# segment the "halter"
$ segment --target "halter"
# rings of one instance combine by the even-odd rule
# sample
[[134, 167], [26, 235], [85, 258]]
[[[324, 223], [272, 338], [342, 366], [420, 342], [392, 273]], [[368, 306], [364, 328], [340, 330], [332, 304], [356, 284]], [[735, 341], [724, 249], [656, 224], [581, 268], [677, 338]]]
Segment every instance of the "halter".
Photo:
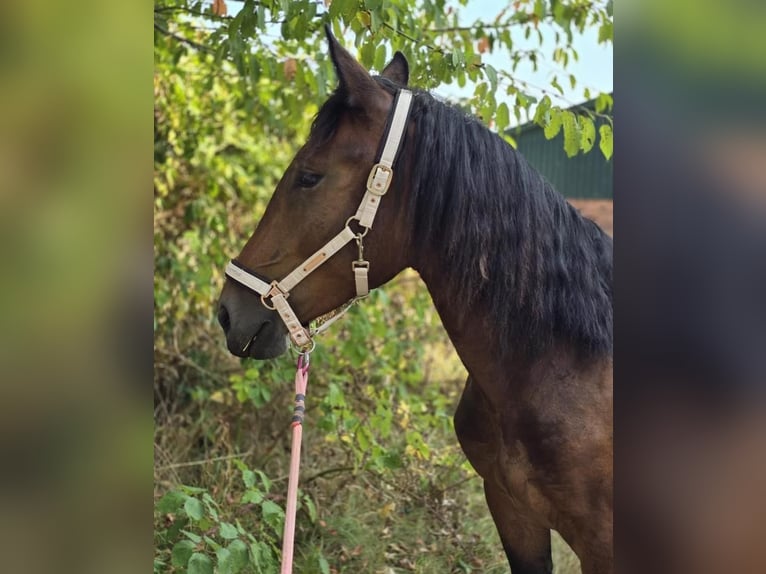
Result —
[[[364, 195], [356, 213], [347, 220], [343, 230], [281, 280], [268, 283], [233, 259], [228, 263], [225, 272], [228, 277], [260, 295], [262, 304], [269, 309], [276, 310], [287, 328], [292, 342], [301, 349], [312, 346], [313, 336], [323, 331], [349, 309], [353, 303], [369, 294], [368, 277], [370, 263], [364, 259], [363, 240], [371, 228], [381, 200], [388, 190], [393, 178], [393, 168], [404, 134], [413, 96], [410, 91], [402, 89], [397, 92], [390, 114], [383, 147], [369, 174]], [[358, 259], [352, 263], [356, 292], [356, 296], [344, 305], [338, 314], [318, 328], [310, 329], [303, 327], [287, 300], [291, 291], [304, 279], [352, 240], [356, 240], [358, 248]], [[354, 219], [363, 230], [357, 234], [349, 225]]]

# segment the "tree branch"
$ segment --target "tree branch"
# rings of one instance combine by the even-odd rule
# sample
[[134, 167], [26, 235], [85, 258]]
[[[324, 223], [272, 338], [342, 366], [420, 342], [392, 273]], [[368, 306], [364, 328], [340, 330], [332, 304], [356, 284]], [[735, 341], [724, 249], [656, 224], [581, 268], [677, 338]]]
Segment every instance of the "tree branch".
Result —
[[[302, 485], [306, 485], [317, 479], [331, 474], [335, 474], [343, 472], [348, 472], [356, 470], [354, 466], [344, 466], [342, 467], [337, 467], [326, 469], [301, 480]], [[272, 483], [282, 482], [289, 479], [289, 475], [285, 475], [272, 479]]]
[[215, 20], [229, 20], [233, 18], [230, 16], [226, 16], [218, 15], [212, 12], [203, 12], [180, 6], [161, 6], [153, 8], [155, 13], [178, 12], [208, 18]]
[[191, 40], [184, 37], [176, 34], [164, 28], [160, 25], [155, 22], [154, 29], [166, 36], [170, 37], [199, 51], [204, 52], [210, 54], [215, 53], [210, 48], [204, 45]]
[[229, 460], [249, 457], [253, 455], [252, 448], [250, 451], [215, 457], [199, 460], [174, 463], [159, 467], [154, 470], [158, 471], [162, 471], [180, 468], [202, 465]]
[[462, 26], [438, 28], [434, 28], [424, 29], [424, 32], [433, 33], [439, 33], [463, 31], [469, 31], [479, 29], [505, 29], [517, 24], [521, 24], [522, 23], [517, 21], [515, 22], [508, 22], [501, 24], [486, 24], [481, 22], [477, 22], [469, 26]]

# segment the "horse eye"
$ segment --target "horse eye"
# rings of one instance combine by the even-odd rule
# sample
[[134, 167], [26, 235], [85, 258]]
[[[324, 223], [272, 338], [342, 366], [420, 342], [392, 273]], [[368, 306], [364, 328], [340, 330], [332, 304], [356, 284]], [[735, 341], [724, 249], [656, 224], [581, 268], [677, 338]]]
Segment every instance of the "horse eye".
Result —
[[300, 187], [309, 188], [313, 187], [318, 184], [321, 179], [322, 179], [322, 175], [308, 172], [304, 172], [299, 175], [298, 184]]

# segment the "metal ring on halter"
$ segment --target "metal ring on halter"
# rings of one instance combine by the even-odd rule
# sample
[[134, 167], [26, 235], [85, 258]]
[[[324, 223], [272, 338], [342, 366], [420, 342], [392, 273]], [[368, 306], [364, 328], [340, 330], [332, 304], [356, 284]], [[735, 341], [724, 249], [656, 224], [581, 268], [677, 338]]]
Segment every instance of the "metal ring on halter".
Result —
[[300, 355], [300, 354], [304, 354], [309, 355], [313, 352], [316, 346], [316, 343], [313, 337], [309, 339], [310, 341], [310, 345], [307, 350], [305, 346], [301, 347], [297, 346], [291, 338], [289, 339], [290, 341], [291, 349]]
[[[367, 235], [371, 228], [360, 225], [359, 227], [363, 227], [365, 232], [361, 233], [355, 233], [355, 236], [359, 238], [363, 238]], [[353, 220], [359, 221], [359, 218], [355, 215], [350, 217], [346, 220], [345, 227], [350, 227], [349, 223]]]
[[276, 307], [267, 303], [266, 298], [270, 294], [263, 294], [265, 295], [261, 295], [261, 301], [264, 306], [265, 307], [270, 310], [276, 310]]
[[261, 301], [264, 306], [265, 307], [270, 310], [276, 310], [275, 305], [267, 303], [266, 297], [272, 297], [275, 291], [283, 295], [286, 300], [289, 296], [289, 292], [284, 292], [280, 287], [278, 281], [272, 281], [270, 285], [269, 284], [270, 289], [265, 293], [261, 295]]

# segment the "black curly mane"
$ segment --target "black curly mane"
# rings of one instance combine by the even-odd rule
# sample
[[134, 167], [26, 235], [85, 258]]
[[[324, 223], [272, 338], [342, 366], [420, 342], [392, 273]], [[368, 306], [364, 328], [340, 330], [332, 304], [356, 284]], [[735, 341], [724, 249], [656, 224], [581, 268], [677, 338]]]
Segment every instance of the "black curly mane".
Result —
[[[503, 352], [511, 351], [534, 355], [544, 352], [557, 342], [568, 342], [587, 357], [612, 354], [612, 241], [596, 224], [580, 215], [516, 150], [474, 118], [423, 91], [415, 90], [410, 118], [415, 124], [415, 136], [406, 140], [399, 157], [406, 167], [396, 171], [397, 180], [405, 173], [411, 174], [408, 212], [413, 233], [410, 241], [417, 258], [436, 257], [448, 272], [450, 296], [464, 309], [477, 302], [488, 311], [488, 328], [492, 328]], [[330, 138], [343, 108], [342, 95], [336, 94], [321, 108], [312, 128], [312, 137]], [[379, 76], [376, 81], [392, 94], [400, 87]]]

